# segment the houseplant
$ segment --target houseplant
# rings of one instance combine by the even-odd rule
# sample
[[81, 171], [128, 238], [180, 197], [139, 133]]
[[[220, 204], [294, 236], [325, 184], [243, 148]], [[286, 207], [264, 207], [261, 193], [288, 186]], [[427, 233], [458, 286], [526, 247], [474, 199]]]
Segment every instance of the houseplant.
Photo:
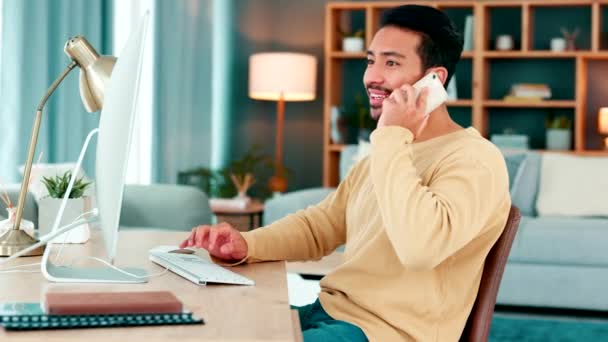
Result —
[[564, 115], [554, 116], [556, 117], [551, 116], [547, 121], [546, 139], [546, 143], [547, 149], [552, 150], [567, 150], [571, 149], [571, 135], [572, 121], [569, 117]]
[[362, 29], [351, 33], [341, 31], [342, 39], [342, 50], [345, 52], [360, 52], [364, 50], [364, 32]]
[[[41, 235], [49, 232], [54, 224], [60, 208], [63, 198], [66, 193], [71, 177], [71, 171], [67, 171], [62, 175], [56, 175], [53, 177], [43, 177], [41, 181], [48, 192], [48, 196], [41, 198], [38, 203], [39, 213], [39, 227]], [[92, 182], [86, 182], [83, 177], [76, 179], [71, 191], [68, 196], [67, 203], [60, 222], [59, 227], [70, 223], [79, 218], [85, 213], [91, 210], [91, 197], [86, 195], [86, 191], [90, 186]], [[64, 234], [58, 237], [55, 241], [70, 243], [84, 243], [89, 239], [90, 233], [88, 224], [83, 224]]]
[[[245, 191], [250, 192], [253, 197], [264, 199], [271, 195], [269, 189], [263, 186], [267, 181], [275, 168], [273, 158], [262, 152], [260, 147], [256, 145], [247, 150], [240, 158], [234, 160], [224, 167], [217, 169], [213, 169], [206, 167], [202, 167], [180, 172], [178, 175], [178, 183], [196, 186], [213, 198], [233, 198], [239, 195], [239, 185], [235, 184], [234, 178], [244, 181], [248, 177], [255, 180], [255, 184], [250, 184]], [[287, 176], [291, 176], [291, 171], [284, 167], [280, 172]], [[241, 193], [241, 196], [246, 196], [246, 193]], [[243, 184], [240, 180], [235, 183]]]

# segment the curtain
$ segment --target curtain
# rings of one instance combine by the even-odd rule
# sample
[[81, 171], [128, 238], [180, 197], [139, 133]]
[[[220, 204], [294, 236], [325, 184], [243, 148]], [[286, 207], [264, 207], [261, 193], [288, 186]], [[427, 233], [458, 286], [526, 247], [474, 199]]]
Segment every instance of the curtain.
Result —
[[152, 162], [153, 166], [152, 178], [154, 182], [175, 183], [178, 172], [201, 166], [210, 166], [212, 145], [211, 132], [212, 123], [211, 119], [212, 27], [212, 0], [196, 0], [168, 1], [156, 0], [155, 70], [154, 117]]
[[[0, 61], [0, 178], [4, 182], [21, 182], [17, 167], [25, 162], [36, 107], [50, 85], [70, 62], [63, 50], [65, 42], [73, 35], [81, 34], [93, 45], [100, 54], [111, 54], [111, 2], [106, 0], [59, 0], [49, 1], [27, 0], [3, 0], [2, 13], [2, 45]], [[62, 162], [75, 161], [86, 136], [90, 130], [98, 126], [99, 112], [87, 113], [80, 99], [78, 84], [79, 69], [74, 69], [51, 96], [45, 107], [36, 150], [35, 159], [42, 153], [42, 162]], [[83, 165], [86, 173], [90, 175], [94, 174], [94, 143]]]

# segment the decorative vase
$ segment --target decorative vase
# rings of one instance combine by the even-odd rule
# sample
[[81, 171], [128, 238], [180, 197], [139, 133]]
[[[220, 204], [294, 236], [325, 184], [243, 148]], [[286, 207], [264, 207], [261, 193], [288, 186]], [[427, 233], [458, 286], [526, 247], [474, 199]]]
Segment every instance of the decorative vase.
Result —
[[547, 149], [552, 150], [571, 150], [571, 133], [569, 129], [547, 129], [546, 134], [546, 141]]
[[[0, 234], [1, 234], [8, 230], [13, 228], [16, 218], [17, 208], [13, 207], [9, 207], [11, 208], [6, 208], [8, 214], [8, 218], [4, 220], [0, 221]], [[34, 224], [32, 221], [26, 220], [22, 218], [21, 221], [20, 228], [33, 237], [35, 233], [34, 228]]]
[[332, 143], [338, 144], [342, 144], [346, 143], [348, 134], [347, 119], [344, 115], [343, 111], [341, 111], [339, 107], [333, 106], [331, 109], [331, 119], [330, 117], [331, 125], [331, 129], [330, 136]]
[[346, 37], [344, 38], [343, 39], [343, 45], [342, 47], [343, 51], [348, 52], [359, 52], [363, 51], [364, 47], [364, 39], [359, 37]]
[[358, 140], [361, 141], [369, 141], [372, 130], [373, 129], [367, 128], [360, 128], [359, 131], [358, 136]]
[[[41, 199], [38, 204], [39, 212], [39, 230], [41, 235], [49, 233], [53, 226], [63, 199], [57, 198], [46, 197]], [[68, 199], [60, 222], [58, 228], [69, 224], [78, 219], [82, 218], [83, 213], [90, 211], [92, 206], [90, 197], [85, 196], [80, 198]], [[90, 232], [89, 225], [85, 223], [59, 236], [53, 240], [56, 243], [84, 243], [90, 239]]]

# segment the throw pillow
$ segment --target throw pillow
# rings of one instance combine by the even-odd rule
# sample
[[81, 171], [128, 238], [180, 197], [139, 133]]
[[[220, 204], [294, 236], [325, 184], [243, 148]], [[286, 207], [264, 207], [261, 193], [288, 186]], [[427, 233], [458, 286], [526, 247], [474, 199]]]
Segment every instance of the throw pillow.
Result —
[[539, 192], [536, 204], [538, 215], [579, 216], [608, 216], [608, 178], [605, 173], [608, 168], [608, 157], [591, 157], [571, 155], [556, 153], [545, 153], [542, 158]]
[[[52, 163], [48, 164], [42, 163], [37, 163], [32, 166], [31, 175], [31, 182], [28, 188], [28, 192], [32, 194], [37, 201], [44, 197], [48, 196], [48, 192], [42, 181], [43, 177], [54, 177], [58, 175], [61, 176], [67, 171], [72, 171], [76, 163]], [[82, 168], [79, 168], [77, 175], [78, 178], [83, 177], [84, 180], [88, 182], [90, 181], [87, 177]], [[24, 165], [19, 166], [19, 171], [23, 176], [24, 169]], [[91, 186], [85, 193], [90, 196]]]

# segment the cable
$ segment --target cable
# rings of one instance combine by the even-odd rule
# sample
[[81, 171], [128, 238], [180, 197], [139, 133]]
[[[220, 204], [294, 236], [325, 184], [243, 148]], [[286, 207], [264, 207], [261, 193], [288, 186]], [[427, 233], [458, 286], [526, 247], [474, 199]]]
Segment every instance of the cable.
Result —
[[161, 276], [165, 274], [169, 271], [169, 267], [165, 268], [162, 272], [159, 272], [154, 274], [142, 276], [131, 273], [113, 265], [110, 263], [102, 259], [95, 257], [88, 256], [86, 257], [82, 257], [73, 259], [71, 263], [70, 262], [69, 267], [73, 266], [78, 259], [91, 259], [98, 262], [102, 263], [107, 266], [119, 272], [132, 277], [140, 279], [144, 279], [148, 278], [157, 277]]
[[[69, 230], [71, 231], [66, 232], [61, 246], [56, 254], [54, 259], [54, 263], [58, 264], [59, 262], [58, 261], [60, 257], [62, 251], [73, 229]], [[83, 213], [74, 219], [71, 223], [75, 222], [86, 215], [91, 214], [93, 214], [93, 216], [97, 216], [98, 214], [98, 210], [99, 209], [95, 208], [93, 210]]]
[[14, 269], [20, 268], [34, 266], [39, 266], [40, 262], [37, 263], [33, 263], [29, 264], [12, 266], [7, 268], [0, 269], [0, 274], [5, 273], [7, 273], [28, 272], [35, 273], [33, 272], [38, 272], [41, 270], [16, 270]]

